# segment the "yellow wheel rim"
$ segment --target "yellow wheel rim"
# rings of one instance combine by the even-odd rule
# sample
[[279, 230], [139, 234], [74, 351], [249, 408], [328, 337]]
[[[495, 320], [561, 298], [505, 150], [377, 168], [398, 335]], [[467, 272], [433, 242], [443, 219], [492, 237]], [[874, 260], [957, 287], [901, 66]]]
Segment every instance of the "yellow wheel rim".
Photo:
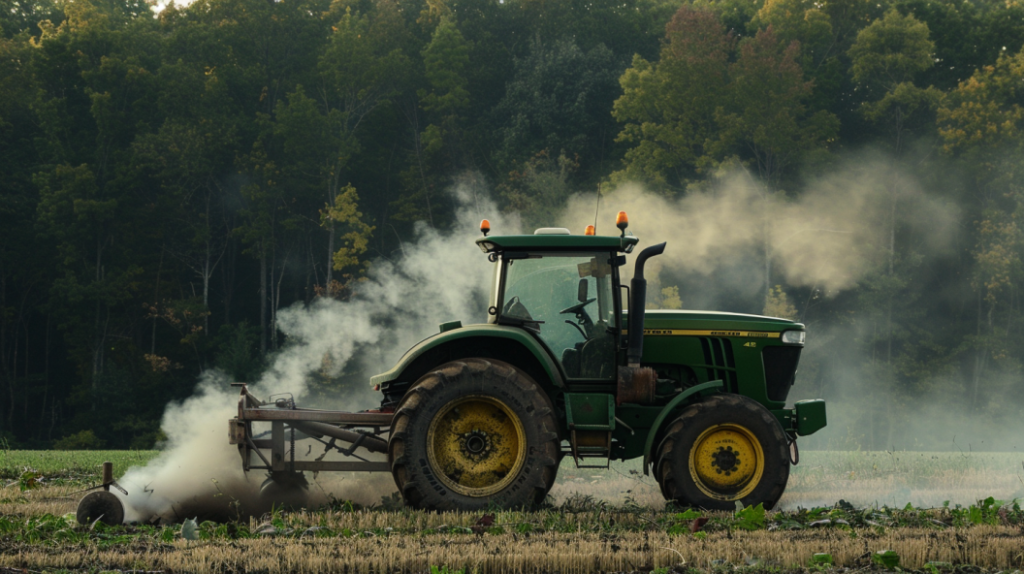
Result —
[[429, 462], [443, 484], [457, 493], [473, 497], [483, 497], [493, 495], [512, 483], [524, 464], [526, 437], [521, 421], [506, 404], [492, 397], [473, 394], [450, 403], [440, 410], [431, 421], [427, 437], [427, 447]]
[[739, 500], [751, 493], [760, 482], [764, 471], [764, 455], [759, 441], [751, 431], [741, 425], [733, 424], [721, 424], [706, 429], [696, 440], [690, 450], [689, 457], [689, 469], [695, 483], [702, 492], [713, 499], [727, 501]]

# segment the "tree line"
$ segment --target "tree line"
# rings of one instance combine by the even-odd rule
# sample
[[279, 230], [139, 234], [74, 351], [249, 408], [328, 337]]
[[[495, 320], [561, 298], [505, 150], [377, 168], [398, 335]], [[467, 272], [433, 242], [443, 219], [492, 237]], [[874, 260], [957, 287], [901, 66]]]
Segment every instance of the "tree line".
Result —
[[[238, 380], [253, 380], [283, 342], [275, 325], [278, 308], [323, 297], [347, 297], [372, 258], [393, 254], [421, 221], [441, 230], [452, 224], [456, 211], [445, 189], [469, 172], [493, 190], [500, 205], [539, 225], [572, 194], [637, 181], [656, 194], [679, 198], [729, 166], [744, 166], [770, 194], [794, 194], [806, 176], [827, 170], [842, 153], [874, 148], [936, 188], [960, 209], [960, 244], [946, 258], [921, 258], [901, 232], [903, 220], [894, 191], [886, 263], [849, 293], [810, 305], [806, 290], [767, 283], [753, 310], [834, 326], [861, 325], [829, 344], [858, 349], [859, 365], [896, 404], [940, 392], [971, 413], [997, 417], [1019, 414], [1019, 404], [992, 398], [1021, 391], [1021, 313], [1024, 108], [1024, 3], [989, 0], [562, 0], [203, 0], [160, 8], [142, 0], [0, 0], [0, 437], [12, 446], [148, 448], [158, 440], [163, 406], [190, 393], [199, 373], [217, 366]], [[822, 383], [849, 364], [829, 356], [807, 363], [801, 376]], [[861, 412], [873, 430], [857, 444], [882, 447], [894, 428]]]

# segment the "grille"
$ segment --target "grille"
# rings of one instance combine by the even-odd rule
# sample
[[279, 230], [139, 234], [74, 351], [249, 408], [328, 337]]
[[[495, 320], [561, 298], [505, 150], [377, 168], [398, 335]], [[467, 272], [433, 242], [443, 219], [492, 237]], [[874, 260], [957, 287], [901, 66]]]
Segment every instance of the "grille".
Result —
[[707, 373], [707, 380], [721, 380], [725, 382], [728, 391], [737, 392], [737, 378], [735, 361], [732, 346], [732, 340], [714, 337], [700, 337]]
[[768, 346], [763, 349], [762, 354], [765, 376], [767, 395], [770, 400], [784, 402], [794, 381], [801, 350], [801, 347]]

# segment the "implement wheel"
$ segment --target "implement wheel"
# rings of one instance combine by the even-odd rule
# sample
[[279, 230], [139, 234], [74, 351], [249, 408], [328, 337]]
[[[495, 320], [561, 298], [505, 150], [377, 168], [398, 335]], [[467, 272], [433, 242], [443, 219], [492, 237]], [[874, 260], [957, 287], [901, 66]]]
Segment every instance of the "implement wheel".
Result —
[[556, 420], [543, 390], [526, 373], [498, 360], [473, 358], [444, 364], [423, 376], [403, 398], [396, 412], [389, 444], [388, 456], [394, 479], [407, 504], [416, 508], [443, 510], [479, 510], [497, 506], [503, 508], [529, 507], [542, 502], [554, 481], [560, 451]]
[[96, 491], [87, 495], [81, 500], [77, 509], [76, 518], [79, 524], [89, 524], [97, 520], [111, 526], [122, 524], [124, 519], [124, 506], [118, 497], [108, 491]]
[[683, 504], [718, 510], [734, 510], [736, 500], [747, 506], [762, 504], [770, 510], [783, 494], [789, 475], [789, 450], [785, 433], [774, 415], [754, 400], [735, 394], [719, 394], [689, 406], [669, 427], [659, 447], [655, 473], [665, 497]]

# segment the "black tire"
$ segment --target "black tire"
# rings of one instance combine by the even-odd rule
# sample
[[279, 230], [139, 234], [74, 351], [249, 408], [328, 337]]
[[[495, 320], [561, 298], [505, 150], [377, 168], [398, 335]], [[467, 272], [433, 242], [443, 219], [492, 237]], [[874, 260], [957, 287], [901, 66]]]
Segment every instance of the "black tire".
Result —
[[[481, 510], [491, 508], [524, 508], [540, 504], [554, 483], [560, 451], [557, 422], [545, 392], [524, 372], [506, 363], [492, 359], [472, 358], [444, 364], [420, 378], [402, 399], [396, 411], [389, 443], [388, 458], [396, 484], [407, 505], [415, 508], [439, 510]], [[491, 432], [479, 431], [478, 425]]]
[[76, 518], [79, 524], [90, 524], [97, 519], [107, 525], [114, 526], [122, 524], [124, 519], [124, 506], [118, 497], [107, 491], [97, 491], [89, 494], [81, 500], [77, 509]]
[[763, 406], [750, 398], [734, 394], [718, 394], [689, 406], [669, 426], [657, 450], [655, 474], [665, 498], [686, 506], [694, 506], [711, 510], [734, 510], [737, 499], [745, 506], [763, 504], [765, 509], [771, 509], [783, 494], [789, 475], [789, 454], [787, 436], [775, 416]]

